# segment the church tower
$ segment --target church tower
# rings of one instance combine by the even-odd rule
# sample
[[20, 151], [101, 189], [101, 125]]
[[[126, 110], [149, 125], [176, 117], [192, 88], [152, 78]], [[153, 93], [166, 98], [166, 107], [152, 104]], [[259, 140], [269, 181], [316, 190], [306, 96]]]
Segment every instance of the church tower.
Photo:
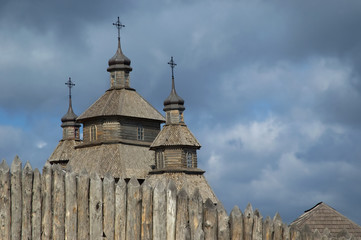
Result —
[[195, 137], [188, 128], [184, 121], [183, 113], [185, 109], [184, 105], [184, 101], [177, 93], [175, 88], [174, 69], [176, 65], [171, 56], [171, 60], [167, 63], [171, 66], [172, 74], [172, 85], [170, 94], [164, 102], [164, 110], [166, 114], [166, 122], [163, 128], [153, 142], [149, 148], [155, 152], [155, 168], [149, 172], [149, 175], [147, 179], [150, 183], [155, 185], [159, 180], [166, 179], [173, 179], [179, 191], [185, 184], [190, 192], [191, 195], [195, 189], [198, 188], [203, 199], [205, 200], [209, 197], [214, 203], [218, 203], [218, 199], [209, 185], [204, 176], [205, 171], [198, 168], [197, 151], [201, 146]]
[[72, 106], [72, 101], [71, 88], [75, 86], [70, 77], [69, 76], [69, 80], [65, 83], [69, 89], [69, 104], [67, 113], [61, 118], [61, 122], [62, 122], [61, 126], [63, 130], [63, 136], [56, 148], [50, 157], [48, 161], [52, 164], [59, 164], [64, 166], [68, 163], [69, 159], [73, 157], [75, 151], [74, 147], [80, 142], [80, 137], [79, 130], [81, 125], [76, 122], [77, 116], [74, 112]]
[[170, 64], [172, 71], [172, 85], [170, 94], [164, 102], [164, 110], [166, 114], [166, 123], [161, 131], [150, 147], [150, 149], [155, 151], [156, 167], [153, 173], [158, 172], [182, 172], [203, 173], [205, 172], [197, 168], [197, 151], [201, 146], [184, 122], [183, 113], [185, 109], [184, 105], [184, 101], [177, 93], [175, 88], [174, 69], [176, 65], [171, 56]]
[[132, 88], [130, 83], [131, 61], [122, 51], [120, 39], [120, 31], [124, 26], [120, 22], [118, 17], [118, 21], [112, 24], [118, 28], [118, 43], [116, 53], [108, 62], [109, 66], [107, 69], [110, 75], [110, 88], [95, 102], [76, 119], [77, 123], [83, 124], [83, 141], [75, 147], [76, 155], [67, 163], [72, 170], [79, 172], [84, 169], [90, 173], [95, 172], [102, 176], [109, 172], [114, 178], [123, 178], [127, 179], [134, 177], [144, 180], [154, 164], [154, 156], [149, 149], [151, 144], [160, 131], [160, 124], [165, 122], [165, 118], [147, 101]]

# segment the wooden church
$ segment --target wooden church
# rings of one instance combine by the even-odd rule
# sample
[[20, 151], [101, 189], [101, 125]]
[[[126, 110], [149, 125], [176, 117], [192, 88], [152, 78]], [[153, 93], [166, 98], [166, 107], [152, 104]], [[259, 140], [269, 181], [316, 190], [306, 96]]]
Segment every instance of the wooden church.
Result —
[[[118, 29], [118, 46], [115, 54], [108, 62], [109, 67], [107, 69], [110, 75], [110, 88], [86, 110], [78, 117], [74, 112], [72, 106], [71, 89], [74, 85], [69, 77], [67, 84], [69, 88], [69, 105], [67, 113], [61, 118], [63, 131], [63, 137], [47, 161], [51, 164], [58, 164], [75, 172], [81, 172], [96, 173], [103, 178], [107, 173], [117, 179], [121, 178], [127, 180], [135, 176], [141, 182], [147, 179], [152, 185], [161, 179], [174, 179], [178, 189], [186, 186], [191, 191], [199, 187], [203, 199], [210, 198], [215, 204], [219, 201], [203, 175], [204, 171], [198, 168], [197, 151], [201, 146], [184, 122], [183, 113], [185, 109], [183, 100], [177, 93], [175, 87], [174, 67], [176, 66], [172, 57], [169, 64], [172, 70], [172, 79], [171, 92], [164, 102], [165, 117], [159, 112], [132, 87], [130, 83], [131, 61], [122, 51], [120, 39], [120, 30], [123, 26], [118, 19], [114, 24]], [[82, 124], [83, 139], [80, 139], [80, 128]], [[162, 130], [160, 124], [164, 124]]]

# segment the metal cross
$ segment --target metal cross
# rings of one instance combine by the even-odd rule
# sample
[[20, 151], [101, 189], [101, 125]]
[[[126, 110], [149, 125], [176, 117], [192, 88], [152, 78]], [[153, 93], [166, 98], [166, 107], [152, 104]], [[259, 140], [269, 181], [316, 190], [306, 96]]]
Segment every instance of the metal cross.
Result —
[[120, 32], [121, 28], [125, 27], [125, 25], [121, 24], [120, 19], [119, 21], [119, 17], [118, 15], [117, 22], [113, 23], [114, 27], [115, 25], [118, 30], [118, 39], [120, 39]]
[[172, 72], [172, 78], [174, 78], [174, 68], [177, 64], [173, 61], [173, 56], [172, 56], [170, 61], [167, 63], [171, 66]]
[[69, 76], [69, 80], [64, 84], [68, 86], [69, 90], [69, 98], [71, 98], [71, 88], [76, 85], [72, 82], [70, 77]]

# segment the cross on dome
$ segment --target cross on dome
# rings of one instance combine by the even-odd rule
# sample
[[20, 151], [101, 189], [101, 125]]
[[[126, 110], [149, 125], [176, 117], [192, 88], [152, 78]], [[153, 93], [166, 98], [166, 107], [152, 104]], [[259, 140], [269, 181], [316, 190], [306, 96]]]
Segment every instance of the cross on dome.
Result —
[[172, 72], [172, 77], [174, 80], [174, 67], [178, 65], [173, 61], [173, 56], [171, 56], [171, 60], [167, 63], [171, 66]]
[[68, 86], [69, 90], [69, 98], [71, 98], [71, 88], [75, 86], [76, 85], [72, 82], [70, 77], [69, 76], [69, 80], [64, 84]]
[[119, 17], [118, 15], [117, 21], [114, 23], [113, 24], [118, 30], [118, 39], [120, 39], [120, 32], [121, 28], [125, 27], [125, 25], [120, 22]]

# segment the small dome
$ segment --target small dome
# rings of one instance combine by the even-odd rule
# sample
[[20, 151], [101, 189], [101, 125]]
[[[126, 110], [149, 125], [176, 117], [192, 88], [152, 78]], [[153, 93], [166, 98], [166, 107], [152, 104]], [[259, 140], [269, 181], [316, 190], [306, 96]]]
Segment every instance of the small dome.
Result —
[[75, 121], [78, 116], [74, 113], [71, 106], [70, 106], [67, 113], [61, 118], [61, 121], [64, 122], [71, 121]]
[[120, 42], [118, 42], [118, 48], [114, 56], [110, 59], [109, 58], [108, 64], [109, 66], [107, 70], [109, 72], [113, 70], [116, 70], [129, 69], [130, 72], [132, 70], [131, 66], [130, 68], [131, 60], [123, 54], [122, 50], [121, 49]]
[[68, 126], [80, 126], [80, 124], [76, 123], [76, 120], [78, 116], [74, 113], [70, 101], [69, 109], [68, 107], [68, 112], [61, 118], [62, 124], [61, 126], [63, 127]]
[[184, 105], [184, 101], [176, 92], [174, 84], [174, 78], [172, 78], [172, 89], [170, 94], [166, 99], [164, 102], [164, 111], [171, 110], [177, 110], [184, 111], [185, 109]]

